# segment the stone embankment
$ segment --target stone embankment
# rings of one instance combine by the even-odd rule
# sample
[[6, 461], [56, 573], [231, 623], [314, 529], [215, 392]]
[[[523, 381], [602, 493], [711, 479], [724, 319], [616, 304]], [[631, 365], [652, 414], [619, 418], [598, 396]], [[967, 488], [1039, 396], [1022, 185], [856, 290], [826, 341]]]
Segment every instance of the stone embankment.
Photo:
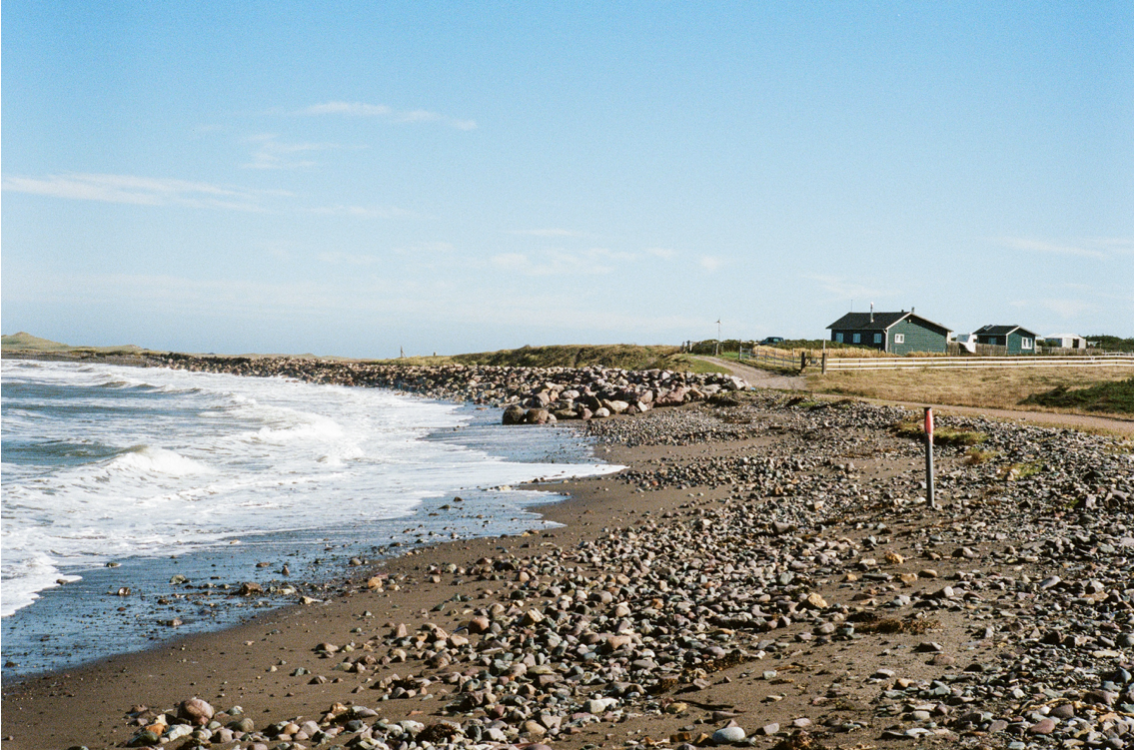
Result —
[[747, 389], [749, 384], [741, 378], [725, 374], [697, 374], [662, 370], [630, 371], [595, 366], [580, 368], [542, 368], [463, 365], [413, 366], [333, 362], [296, 358], [204, 357], [180, 354], [151, 357], [151, 364], [189, 370], [263, 377], [289, 377], [304, 381], [340, 385], [388, 388], [444, 400], [468, 401], [505, 408], [504, 424], [542, 424], [565, 420], [588, 420], [616, 415], [644, 413], [656, 407], [675, 406], [707, 399], [720, 393]]

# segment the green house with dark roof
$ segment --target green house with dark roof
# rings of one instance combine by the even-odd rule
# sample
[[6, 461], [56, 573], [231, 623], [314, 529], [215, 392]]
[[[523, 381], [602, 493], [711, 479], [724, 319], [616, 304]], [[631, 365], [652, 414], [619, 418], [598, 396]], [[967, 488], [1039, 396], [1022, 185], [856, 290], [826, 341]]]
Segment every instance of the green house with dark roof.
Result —
[[901, 355], [913, 352], [946, 353], [948, 339], [952, 332], [949, 328], [909, 312], [871, 312], [866, 313], [850, 312], [827, 327], [831, 332], [831, 342], [872, 347], [888, 353]]
[[1036, 346], [1037, 334], [1017, 325], [986, 325], [974, 332], [978, 343], [1006, 347], [1007, 355], [1037, 354]]

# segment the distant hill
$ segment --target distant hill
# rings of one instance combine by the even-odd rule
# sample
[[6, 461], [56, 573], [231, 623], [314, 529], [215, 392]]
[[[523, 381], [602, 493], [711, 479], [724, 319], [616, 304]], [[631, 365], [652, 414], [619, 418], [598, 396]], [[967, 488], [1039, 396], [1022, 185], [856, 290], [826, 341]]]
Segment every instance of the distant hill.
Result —
[[0, 336], [0, 349], [15, 352], [76, 353], [87, 352], [105, 354], [114, 354], [137, 353], [144, 351], [141, 347], [134, 345], [108, 346], [104, 347], [74, 346], [38, 337], [25, 332], [19, 332], [15, 334]]
[[15, 334], [0, 336], [0, 348], [12, 350], [31, 351], [71, 351], [74, 347], [61, 343], [34, 336], [25, 332], [19, 332]]

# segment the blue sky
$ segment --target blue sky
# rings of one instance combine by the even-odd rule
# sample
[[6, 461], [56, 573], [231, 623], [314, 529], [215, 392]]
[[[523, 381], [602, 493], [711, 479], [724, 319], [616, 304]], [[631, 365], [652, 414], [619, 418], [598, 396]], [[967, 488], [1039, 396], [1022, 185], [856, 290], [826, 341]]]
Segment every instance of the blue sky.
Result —
[[717, 319], [726, 338], [825, 337], [827, 325], [849, 310], [909, 309], [960, 332], [991, 323], [1017, 323], [1039, 333], [1134, 334], [1134, 22], [1130, 2], [357, 3], [37, 2], [5, 0], [2, 22], [2, 309], [2, 332], [23, 330], [64, 342], [218, 352], [281, 352], [376, 356], [461, 352], [560, 343], [671, 343], [715, 337]]

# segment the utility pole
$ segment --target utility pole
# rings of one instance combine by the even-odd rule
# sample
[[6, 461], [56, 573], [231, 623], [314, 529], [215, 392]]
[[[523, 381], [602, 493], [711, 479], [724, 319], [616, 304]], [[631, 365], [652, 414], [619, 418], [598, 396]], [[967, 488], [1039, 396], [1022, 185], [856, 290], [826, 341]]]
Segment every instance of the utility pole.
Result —
[[719, 356], [720, 345], [721, 337], [721, 319], [717, 319], [717, 335], [715, 351], [715, 356]]

